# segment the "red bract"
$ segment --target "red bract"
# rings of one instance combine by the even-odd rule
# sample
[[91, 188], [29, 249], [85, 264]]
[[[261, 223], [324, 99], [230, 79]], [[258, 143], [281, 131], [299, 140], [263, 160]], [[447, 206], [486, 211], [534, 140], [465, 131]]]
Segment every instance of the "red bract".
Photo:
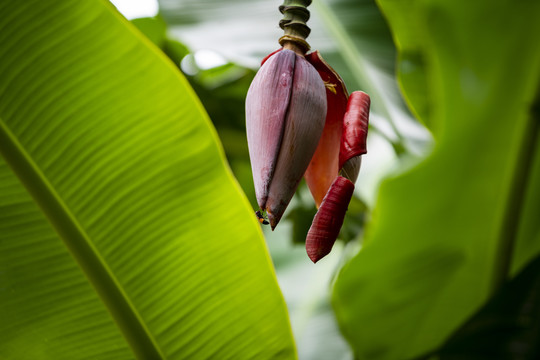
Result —
[[306, 250], [310, 259], [315, 263], [330, 252], [342, 226], [347, 208], [353, 194], [355, 186], [351, 181], [341, 176], [337, 176], [333, 182], [322, 202], [310, 228], [306, 240]]
[[340, 149], [340, 141], [342, 133], [343, 118], [347, 107], [347, 102], [348, 94], [344, 83], [340, 76], [326, 63], [318, 51], [314, 51], [305, 57], [316, 69], [325, 84], [327, 101], [327, 112], [324, 131], [315, 153], [305, 174], [305, 179], [318, 207], [333, 181], [338, 174], [338, 157]]
[[352, 93], [349, 99], [346, 112], [344, 118], [343, 130], [340, 147], [339, 158], [339, 167], [342, 168], [346, 162], [348, 160], [367, 153], [367, 148], [366, 143], [369, 117], [370, 99], [368, 95], [363, 92], [357, 91]]
[[339, 160], [340, 174], [344, 176], [337, 176], [328, 191], [320, 206], [311, 226], [306, 239], [306, 250], [311, 260], [315, 263], [330, 252], [339, 234], [350, 201], [354, 190], [354, 185], [360, 169], [361, 155], [366, 153], [366, 142], [370, 101], [369, 96], [363, 92], [357, 91], [352, 93], [348, 100], [348, 106], [343, 118], [343, 129], [340, 143]]

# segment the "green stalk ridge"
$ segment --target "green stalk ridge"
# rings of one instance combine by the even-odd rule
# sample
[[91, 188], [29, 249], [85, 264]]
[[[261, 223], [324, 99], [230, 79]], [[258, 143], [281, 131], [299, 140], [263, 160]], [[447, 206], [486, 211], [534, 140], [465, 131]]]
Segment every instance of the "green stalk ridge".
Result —
[[310, 17], [310, 13], [307, 7], [311, 4], [311, 0], [284, 0], [284, 3], [279, 8], [280, 12], [285, 16], [280, 20], [279, 25], [284, 31], [284, 35], [279, 42], [283, 47], [288, 42], [300, 47], [304, 53], [310, 49], [309, 44], [304, 40], [309, 36], [311, 29], [306, 24]]
[[311, 29], [306, 24], [310, 17], [310, 13], [307, 7], [311, 4], [311, 0], [285, 0], [283, 4], [279, 8], [280, 12], [285, 16], [280, 20], [279, 25], [284, 31], [285, 35], [297, 36], [305, 40], [309, 36]]
[[40, 208], [79, 265], [105, 305], [138, 359], [161, 359], [165, 358], [155, 340], [121, 285], [86, 232], [36, 163], [0, 117], [0, 154], [21, 182]]
[[537, 155], [535, 149], [540, 138], [540, 82], [539, 82], [533, 102], [530, 107], [529, 114], [523, 134], [518, 162], [514, 171], [514, 176], [510, 190], [504, 220], [502, 226], [500, 239], [495, 261], [495, 274], [492, 287], [492, 293], [494, 293], [503, 286], [506, 281], [510, 278], [510, 273], [514, 249], [517, 238], [520, 216], [524, 203], [527, 190], [530, 185], [529, 181], [534, 158]]

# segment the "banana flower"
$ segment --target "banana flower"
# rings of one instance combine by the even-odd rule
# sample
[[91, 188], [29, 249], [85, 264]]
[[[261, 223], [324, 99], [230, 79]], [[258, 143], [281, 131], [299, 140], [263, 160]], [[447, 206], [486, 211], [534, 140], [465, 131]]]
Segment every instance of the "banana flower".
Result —
[[354, 186], [360, 167], [360, 156], [366, 153], [366, 141], [370, 100], [368, 94], [358, 91], [349, 95], [342, 79], [324, 60], [318, 51], [306, 54], [310, 47], [305, 40], [310, 30], [305, 24], [309, 17], [307, 8], [311, 0], [295, 1], [286, 1], [279, 9], [285, 16], [280, 25], [286, 32], [280, 40], [282, 48], [270, 54], [265, 58], [250, 87], [246, 99], [246, 126], [249, 152], [257, 201], [260, 208], [256, 213], [261, 223], [266, 224], [265, 214], [273, 230], [278, 224], [300, 181], [304, 176], [318, 209], [306, 239], [306, 249], [311, 261], [316, 262], [329, 253], [340, 231], [348, 205], [353, 194]]

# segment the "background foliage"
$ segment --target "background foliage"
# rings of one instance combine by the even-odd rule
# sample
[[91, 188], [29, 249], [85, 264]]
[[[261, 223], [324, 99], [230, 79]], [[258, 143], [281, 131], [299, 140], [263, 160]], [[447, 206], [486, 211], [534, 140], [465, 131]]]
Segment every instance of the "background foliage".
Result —
[[[536, 44], [540, 7], [538, 2], [414, 0], [316, 0], [312, 5], [310, 42], [343, 77], [350, 91], [361, 89], [371, 94], [373, 104], [368, 149], [343, 231], [333, 253], [313, 267], [301, 246], [316, 208], [303, 184], [286, 214], [287, 218], [274, 233], [263, 230], [288, 308], [300, 359], [410, 359], [416, 357], [450, 359], [532, 359], [539, 356], [534, 341], [539, 338], [537, 262], [520, 272], [540, 251], [538, 216], [540, 163], [538, 153], [540, 49]], [[0, 62], [7, 76], [0, 89], [1, 119], [8, 133], [49, 180], [58, 175], [66, 184], [53, 190], [68, 207], [81, 207], [64, 196], [82, 188], [81, 198], [106, 214], [116, 210], [130, 215], [120, 231], [112, 232], [109, 219], [91, 220], [105, 229], [87, 240], [112, 274], [142, 317], [138, 323], [148, 327], [164, 356], [182, 358], [194, 354], [206, 359], [212, 351], [231, 358], [294, 357], [287, 321], [251, 210], [230, 177], [205, 115], [185, 81], [173, 73], [183, 72], [214, 124], [229, 164], [252, 206], [255, 202], [244, 129], [244, 98], [261, 58], [277, 47], [280, 0], [160, 0], [158, 16], [131, 20], [142, 34], [115, 17], [116, 41], [101, 49], [111, 39], [110, 26], [88, 14], [52, 12], [48, 19], [66, 18], [47, 34], [38, 30], [56, 21], [35, 22], [39, 8], [20, 7], [0, 23], [7, 30], [20, 23], [21, 32], [2, 32], [5, 55]], [[20, 355], [19, 344], [36, 343], [26, 354], [54, 354], [71, 345], [75, 357], [85, 340], [97, 340], [70, 315], [83, 299], [100, 323], [91, 329], [108, 326], [108, 342], [98, 351], [129, 357], [128, 347], [113, 323], [122, 324], [113, 310], [110, 318], [87, 280], [77, 268], [77, 261], [95, 287], [95, 281], [78, 258], [73, 262], [46, 219], [59, 231], [46, 207], [32, 199], [4, 164], [0, 206], [3, 231], [0, 240], [0, 310], [8, 320], [0, 331], [10, 335], [0, 353]], [[123, 186], [110, 169], [124, 162], [128, 169], [169, 172], [178, 175], [144, 187], [136, 198], [94, 200], [96, 192], [77, 184], [74, 173], [85, 161], [102, 159], [100, 154], [68, 157], [67, 149], [81, 155], [76, 145], [94, 132], [99, 140], [89, 149], [119, 146], [125, 153], [113, 152], [109, 167], [90, 166], [96, 183], [111, 190]], [[117, 134], [132, 126], [130, 141], [106, 137], [107, 129], [100, 125], [88, 134], [77, 131], [90, 116], [78, 102], [61, 101], [55, 109], [47, 105], [72, 90], [73, 74], [88, 74], [73, 83], [107, 111], [91, 122], [92, 126], [119, 114]], [[86, 291], [57, 299], [63, 288], [47, 287], [46, 297], [39, 286], [45, 279], [59, 283], [58, 270], [45, 271], [54, 244], [63, 273], [72, 276], [64, 285]], [[18, 117], [22, 129], [35, 122], [40, 130], [68, 118], [61, 138], [54, 140], [54, 131], [30, 133], [12, 130], [13, 106], [23, 103], [32, 105]], [[252, 326], [261, 330], [246, 347], [218, 345], [208, 335], [186, 349], [185, 334], [226, 334], [243, 343]], [[152, 227], [177, 230], [136, 233], [142, 255], [131, 257], [136, 225], [162, 211], [166, 192], [168, 216]], [[64, 41], [70, 27], [82, 21], [93, 25], [96, 42]], [[37, 45], [42, 44], [43, 65], [28, 73], [30, 64], [13, 60], [26, 57]], [[164, 136], [171, 140], [162, 148], [151, 147], [152, 166], [136, 155]], [[0, 149], [30, 193], [36, 198], [6, 147]], [[138, 266], [158, 262], [160, 267], [142, 276]], [[57, 43], [69, 49], [55, 66]], [[216, 273], [223, 282], [219, 292], [211, 291]], [[11, 52], [17, 40], [32, 50]], [[177, 66], [175, 71], [145, 36]], [[159, 284], [170, 292], [158, 302]], [[107, 246], [111, 234], [126, 234], [115, 242]], [[34, 141], [54, 144], [41, 152]], [[56, 165], [63, 160], [76, 161], [69, 167]], [[209, 144], [192, 153], [193, 143]], [[152, 89], [178, 89], [166, 95]], [[38, 88], [52, 78], [53, 88]], [[53, 309], [43, 314], [42, 307], [55, 303]], [[180, 252], [172, 261], [168, 255], [172, 249]], [[31, 244], [35, 254], [25, 245], [13, 249], [13, 244]], [[242, 311], [255, 297], [251, 312]], [[131, 100], [118, 100], [120, 95], [131, 94]], [[47, 337], [55, 325], [59, 335]], [[514, 281], [503, 286], [507, 279], [519, 274]], [[71, 54], [86, 54], [85, 61]], [[26, 259], [15, 267], [13, 259]], [[497, 333], [497, 346], [489, 346]], [[89, 0], [83, 6], [98, 8]], [[114, 257], [123, 248], [127, 255]], [[158, 74], [147, 69], [164, 69]]]

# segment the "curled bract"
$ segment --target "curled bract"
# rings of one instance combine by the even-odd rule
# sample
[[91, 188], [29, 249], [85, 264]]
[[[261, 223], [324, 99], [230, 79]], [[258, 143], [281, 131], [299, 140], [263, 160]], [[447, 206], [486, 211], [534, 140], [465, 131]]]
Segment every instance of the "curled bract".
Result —
[[309, 258], [315, 263], [330, 252], [339, 233], [342, 226], [347, 208], [353, 194], [355, 186], [351, 181], [343, 176], [336, 177], [324, 198], [315, 216], [306, 238], [306, 250]]
[[339, 166], [341, 169], [348, 160], [367, 153], [367, 146], [366, 144], [368, 128], [370, 103], [370, 98], [366, 93], [359, 91], [355, 91], [350, 96], [348, 100], [347, 109], [343, 121], [343, 129], [340, 146], [339, 157]]
[[370, 100], [368, 95], [357, 90], [350, 95], [346, 111], [343, 118], [342, 133], [340, 144], [339, 159], [340, 175], [336, 177], [325, 196], [314, 218], [306, 239], [306, 250], [310, 259], [315, 263], [330, 252], [339, 234], [347, 209], [355, 188], [354, 184], [360, 170], [361, 156], [367, 152], [366, 145]]

